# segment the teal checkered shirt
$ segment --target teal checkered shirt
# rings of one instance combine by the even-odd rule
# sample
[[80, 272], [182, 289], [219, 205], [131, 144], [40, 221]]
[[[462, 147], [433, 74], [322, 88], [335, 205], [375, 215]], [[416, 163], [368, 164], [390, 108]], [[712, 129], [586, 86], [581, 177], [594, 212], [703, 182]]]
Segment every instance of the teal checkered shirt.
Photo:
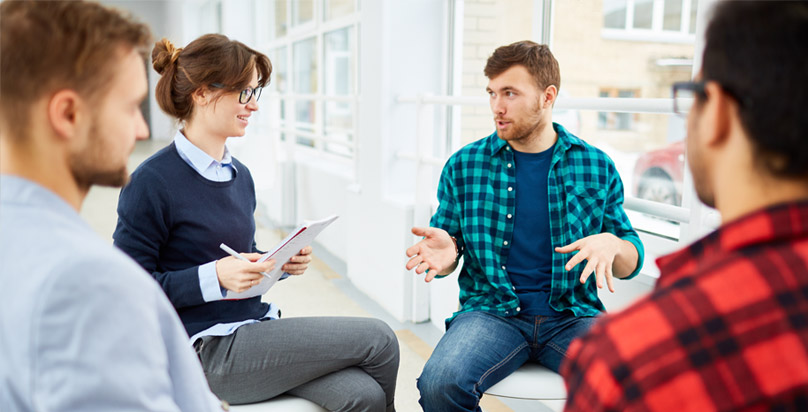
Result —
[[[459, 313], [479, 310], [503, 316], [516, 316], [519, 311], [519, 300], [506, 270], [513, 229], [515, 206], [515, 163], [512, 148], [495, 133], [463, 147], [449, 159], [443, 169], [438, 189], [439, 206], [429, 225], [440, 228], [457, 238], [458, 247], [463, 248], [464, 263], [459, 276], [461, 308], [449, 321]], [[623, 184], [611, 159], [604, 153], [571, 134], [559, 124], [553, 123], [558, 138], [552, 157], [548, 179], [550, 235], [553, 247], [563, 246], [590, 235], [608, 232], [634, 244], [639, 254], [637, 268], [628, 278], [639, 274], [644, 254], [643, 246], [623, 209]], [[576, 316], [594, 316], [606, 309], [598, 298], [595, 277], [591, 275], [583, 285], [578, 280], [586, 262], [581, 263], [568, 272], [563, 268], [571, 256], [551, 251], [553, 265], [549, 305], [558, 312], [570, 311]]]

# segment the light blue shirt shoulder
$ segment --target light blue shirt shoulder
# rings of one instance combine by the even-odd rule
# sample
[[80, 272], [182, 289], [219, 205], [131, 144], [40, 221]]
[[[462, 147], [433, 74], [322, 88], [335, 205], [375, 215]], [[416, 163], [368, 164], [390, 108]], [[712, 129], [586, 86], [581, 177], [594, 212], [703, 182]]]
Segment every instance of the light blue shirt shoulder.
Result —
[[218, 401], [210, 391], [197, 358], [187, 343], [187, 336], [173, 308], [159, 287], [135, 262], [96, 235], [71, 207], [55, 194], [28, 180], [2, 174], [0, 178], [0, 284], [0, 363], [0, 404], [17, 411], [80, 410], [84, 411], [135, 410], [168, 411], [193, 410], [208, 411], [217, 410]]

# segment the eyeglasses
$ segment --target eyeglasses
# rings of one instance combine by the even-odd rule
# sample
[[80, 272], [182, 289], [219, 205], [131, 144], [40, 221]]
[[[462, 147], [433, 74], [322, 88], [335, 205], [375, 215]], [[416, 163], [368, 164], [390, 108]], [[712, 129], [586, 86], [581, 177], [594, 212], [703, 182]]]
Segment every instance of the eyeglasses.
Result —
[[[706, 81], [701, 81], [697, 82], [677, 82], [672, 85], [673, 105], [673, 112], [682, 116], [686, 116], [697, 98], [705, 99], [707, 96], [705, 89]], [[739, 107], [750, 109], [753, 107], [753, 101], [748, 97], [740, 97], [740, 95], [724, 85], [720, 85], [723, 92], [735, 100]]]
[[694, 102], [697, 97], [706, 98], [705, 87], [706, 82], [677, 82], [672, 85], [673, 107], [673, 112], [681, 116], [687, 116], [688, 113]]
[[[263, 88], [261, 87], [251, 88], [253, 87], [248, 87], [240, 91], [239, 96], [239, 104], [245, 104], [249, 103], [253, 96], [255, 96], [256, 103], [259, 99]], [[220, 83], [211, 83], [211, 87], [222, 88], [226, 88], [226, 86]]]

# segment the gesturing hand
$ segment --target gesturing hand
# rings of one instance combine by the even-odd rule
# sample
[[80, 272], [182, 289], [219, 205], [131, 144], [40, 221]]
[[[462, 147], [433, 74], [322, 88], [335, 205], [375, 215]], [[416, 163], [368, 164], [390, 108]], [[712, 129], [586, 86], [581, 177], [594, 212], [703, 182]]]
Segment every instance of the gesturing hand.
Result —
[[430, 227], [426, 228], [413, 227], [412, 230], [413, 235], [425, 237], [423, 239], [411, 247], [407, 249], [406, 254], [411, 258], [406, 265], [407, 270], [415, 269], [415, 273], [420, 274], [426, 272], [425, 281], [429, 282], [435, 277], [454, 264], [457, 256], [455, 244], [450, 235], [444, 230]]
[[228, 256], [216, 261], [216, 270], [220, 285], [226, 289], [238, 293], [245, 291], [251, 287], [258, 284], [265, 277], [259, 272], [269, 272], [275, 267], [275, 261], [271, 259], [263, 262], [254, 262], [262, 256], [257, 253], [245, 253], [240, 254], [251, 261], [247, 262]]
[[556, 252], [566, 254], [577, 250], [578, 252], [566, 263], [565, 268], [568, 272], [580, 263], [586, 259], [587, 263], [580, 277], [580, 282], [585, 283], [587, 279], [594, 271], [598, 288], [603, 288], [604, 279], [610, 292], [614, 292], [613, 279], [613, 266], [615, 257], [620, 250], [621, 239], [610, 233], [603, 233], [583, 238], [566, 246], [554, 248]]
[[309, 264], [312, 260], [311, 253], [312, 255], [312, 246], [306, 246], [305, 248], [301, 249], [299, 253], [291, 258], [287, 263], [282, 266], [283, 271], [292, 275], [302, 275], [307, 269]]

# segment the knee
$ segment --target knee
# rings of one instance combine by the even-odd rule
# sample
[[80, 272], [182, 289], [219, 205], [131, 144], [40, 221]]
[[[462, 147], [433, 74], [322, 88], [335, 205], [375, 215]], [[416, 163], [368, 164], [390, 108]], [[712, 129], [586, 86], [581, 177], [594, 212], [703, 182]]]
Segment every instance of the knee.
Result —
[[463, 393], [470, 393], [474, 391], [473, 383], [463, 381], [463, 373], [450, 362], [440, 362], [433, 358], [430, 358], [417, 381], [417, 385], [422, 401], [427, 404], [448, 399], [459, 399]]
[[368, 334], [371, 338], [369, 341], [374, 342], [374, 349], [385, 358], [393, 358], [397, 360], [399, 357], [399, 344], [396, 336], [392, 329], [383, 321], [376, 319], [370, 319], [367, 326]]
[[366, 388], [353, 395], [350, 399], [346, 399], [343, 405], [334, 407], [333, 411], [348, 411], [353, 412], [357, 411], [368, 412], [386, 411], [386, 397], [384, 391], [377, 385], [371, 388]]

